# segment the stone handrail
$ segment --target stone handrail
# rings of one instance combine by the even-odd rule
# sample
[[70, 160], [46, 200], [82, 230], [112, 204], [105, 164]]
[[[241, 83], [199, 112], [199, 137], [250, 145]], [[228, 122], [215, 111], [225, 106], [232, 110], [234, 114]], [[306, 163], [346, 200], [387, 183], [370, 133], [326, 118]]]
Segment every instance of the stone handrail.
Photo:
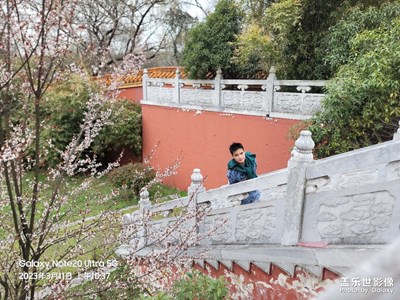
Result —
[[142, 104], [176, 107], [184, 109], [205, 110], [226, 113], [231, 113], [271, 117], [279, 117], [291, 119], [307, 119], [320, 109], [321, 102], [324, 96], [321, 90], [325, 85], [327, 81], [319, 80], [277, 80], [273, 66], [266, 80], [243, 80], [223, 79], [220, 70], [214, 80], [197, 80], [181, 79], [178, 68], [174, 79], [150, 78], [145, 69], [143, 75], [143, 97]]
[[[192, 183], [188, 189], [188, 196], [155, 206], [151, 206], [147, 191], [141, 192], [140, 211], [124, 217], [125, 226], [137, 221], [139, 216], [145, 211], [167, 215], [173, 208], [184, 207], [195, 212], [200, 207], [209, 209], [205, 218], [198, 223], [185, 222], [184, 226], [197, 226], [197, 231], [201, 234], [212, 232], [207, 238], [202, 240], [199, 245], [215, 245], [266, 244], [286, 246], [296, 246], [302, 243], [317, 243], [349, 245], [360, 244], [369, 244], [374, 245], [391, 242], [397, 236], [400, 223], [400, 127], [391, 141], [323, 159], [315, 161], [312, 154], [314, 144], [309, 131], [303, 131], [296, 142], [287, 168], [262, 175], [257, 178], [207, 191], [202, 186], [202, 176], [199, 169], [195, 169], [191, 177]], [[259, 190], [262, 196], [260, 202], [240, 206], [241, 195], [253, 190]], [[153, 222], [158, 229], [177, 220], [173, 218], [166, 218]], [[142, 235], [133, 235], [133, 240], [141, 240], [141, 245], [146, 245], [147, 241]]]

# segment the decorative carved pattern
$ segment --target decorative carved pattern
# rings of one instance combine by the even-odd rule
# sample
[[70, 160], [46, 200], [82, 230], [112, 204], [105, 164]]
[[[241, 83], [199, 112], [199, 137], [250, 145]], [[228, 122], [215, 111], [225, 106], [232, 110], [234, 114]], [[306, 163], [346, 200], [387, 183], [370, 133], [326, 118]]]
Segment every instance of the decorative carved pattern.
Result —
[[233, 223], [228, 214], [220, 214], [218, 215], [208, 216], [204, 222], [202, 228], [202, 232], [210, 232], [209, 240], [216, 242], [223, 242], [227, 241], [231, 238], [233, 229], [234, 228]]
[[395, 199], [388, 191], [381, 191], [377, 192], [361, 194], [330, 199], [325, 200], [320, 207], [317, 222], [317, 228], [322, 238], [330, 238], [334, 237], [338, 238], [353, 237], [373, 237], [378, 236], [389, 228], [392, 216]]
[[211, 106], [213, 104], [212, 101], [212, 91], [208, 90], [199, 90], [198, 93], [198, 104], [203, 105]]
[[387, 180], [393, 180], [400, 179], [400, 161], [392, 161], [394, 162], [390, 162], [386, 167], [386, 176]]
[[275, 222], [276, 216], [274, 207], [263, 207], [265, 208], [251, 209], [246, 210], [238, 212], [237, 218], [236, 237], [238, 241], [247, 241], [251, 240], [260, 241], [264, 241], [272, 236], [275, 228]]
[[160, 102], [172, 102], [174, 101], [173, 90], [172, 88], [160, 88]]
[[275, 101], [276, 105], [275, 110], [279, 112], [294, 113], [300, 114], [301, 113], [301, 94], [287, 93], [276, 93], [274, 99], [275, 97]]
[[306, 193], [313, 193], [330, 190], [332, 189], [332, 181], [330, 177], [328, 176], [322, 176], [324, 177], [320, 177], [312, 179], [307, 181], [306, 186]]
[[231, 91], [224, 91], [222, 92], [222, 96], [223, 102], [225, 107], [229, 108], [233, 108], [240, 109], [241, 107], [241, 96], [239, 92]]
[[160, 101], [159, 100], [159, 89], [158, 87], [150, 86], [147, 89], [148, 96], [148, 100], [156, 102]]
[[375, 168], [370, 170], [365, 170], [356, 172], [348, 173], [341, 175], [338, 181], [338, 188], [344, 188], [358, 186], [371, 184], [376, 182], [377, 180], [378, 172]]
[[313, 114], [321, 109], [321, 102], [324, 97], [324, 95], [304, 95], [302, 107], [302, 113], [305, 114]]
[[286, 196], [286, 184], [280, 186], [266, 189], [262, 190], [260, 190], [261, 196], [260, 198], [265, 201], [269, 200], [284, 199]]
[[253, 110], [262, 110], [263, 108], [263, 96], [261, 96], [265, 93], [255, 92], [246, 92], [243, 94], [243, 98], [242, 102], [243, 106], [244, 109]]
[[197, 94], [197, 90], [189, 89], [185, 89], [181, 90], [181, 102], [184, 103], [191, 104], [195, 104], [196, 102]]

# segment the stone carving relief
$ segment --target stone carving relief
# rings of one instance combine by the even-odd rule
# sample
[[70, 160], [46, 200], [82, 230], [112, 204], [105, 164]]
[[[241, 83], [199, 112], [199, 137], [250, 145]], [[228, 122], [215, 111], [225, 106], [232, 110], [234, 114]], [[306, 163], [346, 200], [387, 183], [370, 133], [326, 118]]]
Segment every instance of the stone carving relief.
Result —
[[370, 237], [379, 236], [380, 233], [389, 229], [390, 224], [394, 207], [395, 199], [388, 191], [381, 191], [377, 192], [354, 195], [332, 198], [325, 201], [320, 205], [317, 220], [317, 229], [322, 238]]
[[260, 242], [265, 241], [272, 236], [275, 228], [275, 222], [276, 216], [274, 207], [270, 206], [270, 207], [259, 208], [255, 209], [250, 209], [238, 212], [237, 218], [236, 233], [236, 237], [238, 241], [255, 241]]
[[328, 176], [324, 176], [316, 178], [307, 181], [306, 186], [306, 193], [313, 193], [325, 191], [333, 189], [332, 188], [332, 181], [330, 177]]
[[400, 179], [400, 161], [393, 161], [388, 164], [385, 169], [386, 169], [386, 179], [389, 180], [393, 180]]
[[266, 93], [254, 92], [247, 92], [243, 93], [243, 101], [242, 99], [243, 108], [249, 110], [262, 110], [263, 108], [263, 94], [265, 94]]
[[192, 104], [196, 104], [196, 102], [198, 90], [190, 89], [182, 89], [181, 92], [181, 103]]
[[274, 103], [276, 103], [275, 109], [277, 112], [292, 113], [301, 114], [301, 94], [287, 93], [276, 93], [274, 96]]
[[148, 96], [148, 100], [150, 101], [157, 102], [159, 101], [159, 89], [158, 87], [150, 86], [147, 89]]
[[160, 99], [159, 99], [161, 103], [169, 102], [173, 102], [174, 101], [173, 90], [172, 88], [160, 88]]
[[305, 95], [303, 99], [302, 112], [304, 114], [313, 114], [321, 109], [321, 102], [324, 97], [324, 95]]
[[260, 191], [261, 194], [260, 199], [262, 201], [266, 201], [270, 200], [283, 199], [286, 197], [286, 184], [275, 187], [261, 190]]
[[217, 215], [212, 215], [207, 217], [204, 222], [201, 226], [201, 232], [206, 233], [210, 233], [209, 239], [214, 242], [224, 242], [228, 241], [231, 237], [234, 226], [232, 220], [230, 219], [228, 214], [219, 214]]
[[376, 182], [377, 180], [378, 174], [378, 170], [374, 169], [368, 169], [370, 170], [365, 170], [356, 172], [346, 173], [341, 175], [338, 180], [338, 188], [344, 188], [358, 186], [371, 184]]
[[199, 90], [198, 93], [198, 104], [201, 105], [205, 105], [210, 106], [213, 104], [212, 101], [213, 95], [213, 91], [207, 90]]
[[239, 92], [235, 91], [222, 91], [222, 97], [224, 105], [226, 108], [230, 108], [241, 109], [241, 96]]

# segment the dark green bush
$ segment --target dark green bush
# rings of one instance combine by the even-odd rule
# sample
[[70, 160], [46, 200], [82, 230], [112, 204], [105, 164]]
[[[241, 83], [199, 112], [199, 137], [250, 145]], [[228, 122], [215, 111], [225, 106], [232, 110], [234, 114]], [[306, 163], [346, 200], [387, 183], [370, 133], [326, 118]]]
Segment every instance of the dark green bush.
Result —
[[111, 104], [113, 111], [111, 116], [112, 124], [104, 126], [95, 140], [92, 147], [94, 153], [100, 157], [104, 158], [108, 152], [119, 152], [123, 150], [132, 150], [134, 154], [140, 157], [142, 146], [142, 130], [141, 107], [137, 104], [127, 100], [119, 100]]
[[183, 300], [201, 299], [206, 300], [220, 300], [225, 299], [228, 293], [227, 282], [221, 277], [215, 279], [207, 275], [203, 274], [198, 271], [192, 271], [187, 273], [185, 278], [179, 280], [174, 282], [173, 289], [174, 299]]
[[141, 163], [130, 163], [119, 167], [115, 169], [108, 175], [110, 180], [115, 187], [123, 189], [121, 194], [123, 197], [134, 198], [138, 198], [139, 196], [140, 190], [155, 178], [155, 173], [153, 169], [149, 166], [145, 165]]

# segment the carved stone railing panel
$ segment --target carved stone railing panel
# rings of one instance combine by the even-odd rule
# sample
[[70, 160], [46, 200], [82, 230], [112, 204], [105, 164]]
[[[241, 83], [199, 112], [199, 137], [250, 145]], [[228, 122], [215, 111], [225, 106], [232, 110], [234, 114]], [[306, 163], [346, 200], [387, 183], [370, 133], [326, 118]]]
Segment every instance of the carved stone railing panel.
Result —
[[212, 106], [213, 104], [213, 90], [190, 89], [189, 89], [182, 89], [181, 92], [181, 104], [195, 105], [202, 106]]
[[282, 231], [282, 223], [284, 211], [284, 201], [265, 201], [222, 209], [212, 210], [200, 226], [200, 232], [208, 237], [201, 243], [204, 244], [252, 244], [262, 244], [269, 243], [273, 244], [280, 243]]
[[307, 171], [306, 198], [304, 213], [302, 239], [304, 241], [326, 241], [332, 243], [386, 243], [391, 241], [398, 232], [400, 222], [400, 143], [391, 141], [322, 160], [310, 165]]

